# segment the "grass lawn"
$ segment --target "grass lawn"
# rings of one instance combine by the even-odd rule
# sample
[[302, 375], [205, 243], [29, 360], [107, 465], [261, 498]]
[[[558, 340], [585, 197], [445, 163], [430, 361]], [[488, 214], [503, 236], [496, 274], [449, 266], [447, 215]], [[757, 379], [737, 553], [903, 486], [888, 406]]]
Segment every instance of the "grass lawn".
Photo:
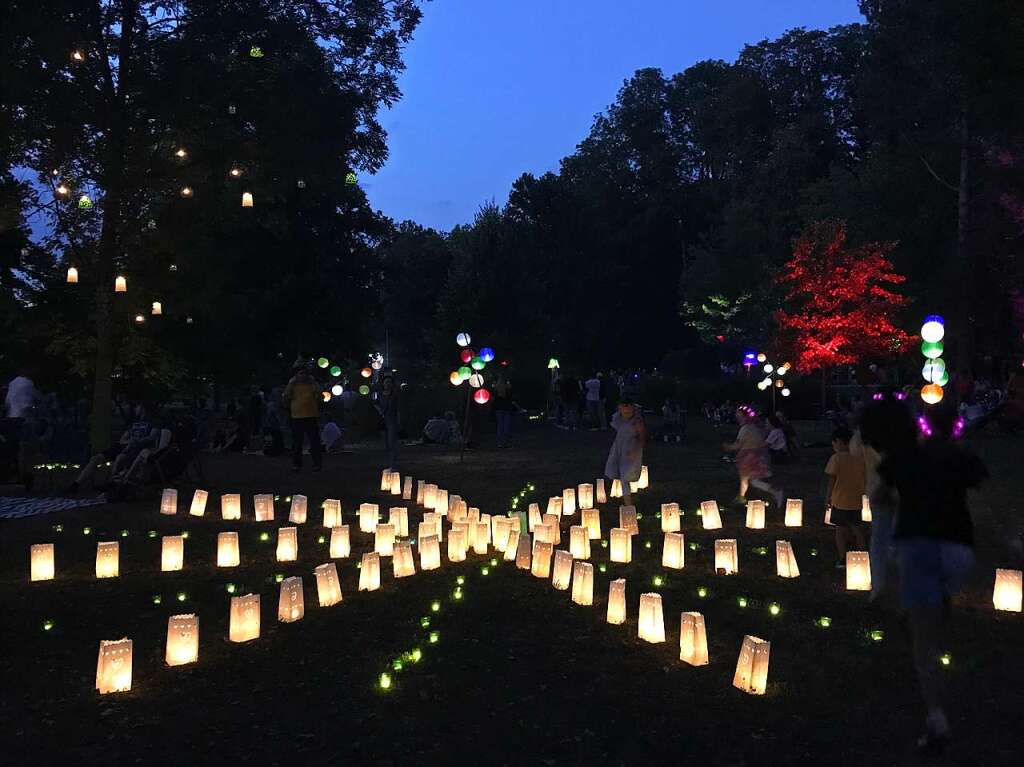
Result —
[[[733, 466], [720, 460], [718, 444], [734, 435], [694, 421], [688, 443], [648, 446], [652, 488], [637, 496], [640, 529], [629, 565], [607, 563], [609, 550], [594, 541], [595, 605], [576, 607], [565, 592], [504, 562], [482, 574], [492, 555], [449, 564], [442, 545], [442, 569], [395, 581], [387, 559], [379, 592], [357, 592], [358, 554], [373, 546], [352, 513], [363, 501], [402, 506], [379, 492], [380, 451], [328, 457], [322, 474], [292, 474], [286, 458], [211, 455], [204, 460], [211, 498], [204, 518], [187, 516], [193, 486], [181, 485], [178, 516], [160, 516], [158, 490], [149, 500], [0, 522], [0, 614], [2, 622], [0, 729], [7, 764], [350, 764], [512, 764], [677, 765], [910, 764], [923, 711], [910, 661], [909, 641], [895, 602], [869, 606], [866, 593], [846, 593], [819, 501], [825, 449], [807, 449], [799, 463], [779, 473], [790, 496], [805, 498], [804, 527], [784, 528], [780, 511], [770, 507], [766, 530], [746, 530], [743, 511], [724, 508], [737, 489]], [[1020, 712], [1024, 709], [1024, 617], [991, 608], [994, 567], [1021, 567], [1006, 540], [1024, 517], [1019, 489], [1021, 443], [987, 436], [973, 445], [989, 463], [994, 479], [976, 500], [980, 563], [974, 582], [958, 603], [950, 631], [948, 681], [956, 741], [944, 763], [987, 766], [1021, 764]], [[496, 451], [490, 442], [466, 455], [412, 446], [401, 454], [401, 471], [457, 492], [485, 513], [501, 513], [527, 482], [536, 488], [525, 500], [540, 502], [579, 482], [592, 482], [602, 471], [611, 433], [565, 432], [536, 423], [522, 431], [513, 450]], [[341, 498], [354, 556], [338, 562], [344, 600], [330, 609], [317, 606], [313, 567], [329, 560], [318, 506], [325, 497]], [[275, 523], [253, 522], [252, 494], [307, 494], [311, 520], [299, 528], [298, 562], [275, 563], [276, 530], [288, 513], [282, 500]], [[135, 640], [132, 691], [101, 696], [94, 689], [98, 642], [127, 636]], [[769, 683], [765, 696], [746, 695], [730, 685], [744, 634], [771, 640]], [[190, 611], [200, 616], [199, 662], [169, 669], [163, 661], [167, 616]], [[262, 635], [251, 643], [227, 642], [228, 586], [262, 595]], [[678, 572], [661, 568], [660, 504], [670, 500], [685, 508], [686, 567]], [[711, 664], [693, 668], [678, 660], [679, 615], [684, 610], [705, 614]], [[663, 596], [667, 642], [653, 645], [636, 639], [639, 595], [652, 590]], [[306, 617], [292, 624], [276, 622], [277, 574], [304, 578]], [[29, 583], [29, 545], [55, 542], [57, 579]], [[120, 578], [100, 580], [93, 577], [96, 541], [121, 541]], [[183, 571], [160, 573], [160, 536], [188, 530]], [[239, 530], [242, 566], [229, 570], [215, 568], [215, 538], [221, 530]], [[713, 574], [713, 539], [738, 538], [740, 572], [732, 577]], [[605, 622], [608, 582], [626, 578], [629, 620], [619, 627]], [[789, 581], [774, 574], [777, 539], [791, 540], [802, 575]], [[709, 497], [723, 505], [724, 530], [704, 531], [694, 510]], [[243, 520], [221, 521], [219, 493], [243, 494]], [[617, 523], [617, 500], [601, 506], [603, 538]], [[423, 658], [394, 673], [391, 661], [416, 647]], [[379, 690], [378, 677], [390, 670], [392, 689]], [[408, 502], [413, 533], [422, 511]], [[453, 598], [457, 576], [464, 576], [461, 601]], [[568, 548], [568, 520], [563, 520], [563, 548]]]

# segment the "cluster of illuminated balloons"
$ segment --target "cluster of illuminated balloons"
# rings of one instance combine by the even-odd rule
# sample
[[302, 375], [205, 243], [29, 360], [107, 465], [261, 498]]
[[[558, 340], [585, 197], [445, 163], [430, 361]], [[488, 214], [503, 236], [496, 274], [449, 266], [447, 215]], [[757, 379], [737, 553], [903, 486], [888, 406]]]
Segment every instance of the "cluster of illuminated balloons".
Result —
[[926, 360], [922, 370], [922, 375], [926, 383], [921, 389], [920, 395], [925, 404], [937, 404], [943, 399], [944, 393], [943, 387], [949, 382], [949, 376], [942, 355], [944, 350], [943, 342], [945, 331], [943, 318], [938, 315], [929, 315], [925, 319], [921, 329], [921, 336], [922, 340], [921, 351]]
[[765, 353], [757, 353], [749, 352], [744, 355], [744, 365], [749, 369], [756, 363], [762, 364], [762, 369], [765, 374], [765, 378], [758, 382], [757, 387], [760, 391], [766, 391], [774, 385], [780, 392], [781, 396], [790, 397], [791, 391], [785, 384], [784, 377], [790, 370], [792, 366], [788, 361], [777, 367], [769, 361]]
[[[378, 353], [369, 355], [371, 366], [362, 368], [360, 372], [361, 377], [365, 379], [371, 378], [374, 370], [380, 370], [383, 364], [383, 357]], [[328, 371], [329, 375], [336, 379], [341, 377], [342, 369], [338, 364], [332, 365], [327, 357], [319, 357], [316, 362], [318, 368]], [[328, 402], [334, 397], [340, 396], [344, 391], [342, 383], [336, 383], [326, 389], [322, 393], [323, 402]], [[357, 388], [359, 394], [365, 396], [370, 393], [370, 387], [364, 383]]]
[[457, 334], [456, 341], [461, 350], [459, 356], [463, 365], [450, 373], [449, 379], [453, 386], [458, 386], [467, 381], [472, 388], [476, 390], [473, 394], [474, 401], [479, 404], [486, 404], [491, 396], [490, 391], [483, 386], [485, 382], [482, 373], [488, 363], [495, 359], [495, 352], [489, 347], [483, 347], [475, 352], [470, 346], [472, 340], [469, 333], [464, 331]]

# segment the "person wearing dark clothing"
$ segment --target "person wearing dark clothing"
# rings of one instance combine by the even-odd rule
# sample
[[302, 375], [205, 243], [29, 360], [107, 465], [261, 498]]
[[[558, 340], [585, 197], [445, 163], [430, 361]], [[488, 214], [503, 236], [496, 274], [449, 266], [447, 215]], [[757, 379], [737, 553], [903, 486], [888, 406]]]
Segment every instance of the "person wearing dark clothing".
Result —
[[493, 409], [497, 425], [497, 447], [502, 448], [511, 447], [510, 436], [515, 407], [511, 398], [511, 384], [506, 375], [502, 372], [494, 386]]
[[[925, 733], [917, 745], [926, 754], [940, 753], [950, 741], [950, 728], [946, 713], [938, 657], [944, 646], [944, 631], [951, 599], [963, 586], [974, 564], [972, 524], [967, 499], [967, 491], [980, 485], [989, 475], [983, 462], [967, 449], [952, 442], [958, 413], [948, 400], [926, 411], [919, 421], [924, 440], [917, 444], [906, 442], [891, 450], [885, 439], [885, 429], [879, 428], [868, 406], [861, 428], [863, 440], [884, 455], [877, 468], [879, 487], [872, 492], [872, 500], [899, 504], [893, 534], [899, 556], [902, 604], [908, 613], [913, 641], [914, 664], [927, 709]], [[900, 414], [897, 419], [904, 425], [912, 416]]]
[[392, 375], [387, 375], [382, 378], [375, 405], [381, 420], [381, 427], [384, 432], [384, 445], [389, 467], [394, 468], [396, 464], [399, 426], [399, 394]]

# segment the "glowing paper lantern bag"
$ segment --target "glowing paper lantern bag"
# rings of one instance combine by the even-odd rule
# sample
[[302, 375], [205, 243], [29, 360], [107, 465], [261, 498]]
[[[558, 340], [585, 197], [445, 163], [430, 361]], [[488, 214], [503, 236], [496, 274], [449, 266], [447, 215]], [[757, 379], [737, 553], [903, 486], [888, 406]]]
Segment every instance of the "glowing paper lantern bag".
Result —
[[709, 659], [705, 623], [703, 615], [698, 612], [685, 612], [681, 614], [680, 635], [680, 660], [695, 666], [708, 664]]
[[871, 577], [869, 553], [861, 551], [847, 551], [846, 558], [846, 590], [871, 591]]
[[254, 498], [255, 517], [257, 522], [270, 521], [274, 521], [274, 504], [273, 495], [269, 494], [256, 494]]
[[133, 647], [132, 640], [125, 638], [118, 640], [101, 640], [98, 655], [96, 679], [96, 688], [100, 694], [105, 694], [130, 690], [132, 682], [132, 669]]
[[554, 564], [552, 576], [552, 584], [555, 589], [560, 590], [564, 590], [568, 589], [571, 577], [573, 558], [569, 552], [563, 550], [555, 551], [554, 558]]
[[685, 562], [685, 547], [684, 535], [679, 532], [669, 532], [664, 534], [662, 566], [671, 569], [683, 569]]
[[532, 558], [531, 572], [535, 577], [547, 579], [551, 574], [551, 563], [553, 551], [553, 544], [538, 541], [534, 543]]
[[168, 666], [177, 666], [195, 662], [198, 658], [198, 618], [194, 613], [169, 616], [167, 630], [165, 660]]
[[997, 569], [993, 594], [993, 605], [996, 610], [1015, 612], [1022, 612], [1022, 570]]
[[208, 491], [200, 489], [197, 489], [194, 494], [190, 509], [190, 515], [195, 516], [203, 516], [205, 512], [206, 506], [208, 499]]
[[638, 638], [653, 643], [660, 643], [665, 641], [665, 633], [661, 595], [656, 593], [641, 594], [638, 627]]
[[750, 694], [761, 695], [765, 693], [768, 673], [770, 653], [770, 642], [748, 635], [743, 639], [732, 686]]
[[738, 552], [736, 539], [720, 539], [714, 541], [714, 547], [715, 569], [718, 574], [730, 575], [738, 572]]
[[363, 554], [361, 561], [359, 582], [358, 587], [358, 591], [374, 591], [379, 589], [381, 584], [380, 555], [376, 552], [368, 552]]
[[54, 558], [55, 546], [51, 543], [45, 544], [35, 544], [30, 547], [30, 581], [53, 580], [55, 571]]
[[119, 574], [119, 543], [115, 541], [113, 542], [98, 542], [97, 547], [95, 570], [96, 578], [102, 578], [117, 577]]
[[320, 607], [327, 607], [332, 606], [342, 601], [342, 595], [336, 567], [334, 563], [330, 562], [317, 566], [314, 571], [318, 592], [318, 599]]
[[281, 581], [279, 597], [278, 618], [280, 622], [294, 622], [304, 617], [304, 600], [302, 579], [298, 577], [290, 577]]
[[661, 525], [663, 533], [678, 532], [681, 530], [681, 515], [678, 503], [663, 503], [661, 506]]
[[799, 570], [795, 556], [790, 541], [776, 541], [777, 569], [777, 576], [787, 578], [794, 578], [799, 576]]
[[572, 578], [572, 601], [576, 604], [583, 606], [589, 606], [593, 604], [593, 581], [594, 569], [591, 563], [580, 561], [574, 562]]
[[722, 525], [721, 517], [717, 501], [711, 500], [701, 502], [701, 513], [703, 529], [708, 530], [721, 529]]
[[238, 494], [225, 494], [221, 496], [222, 520], [237, 520], [241, 518], [241, 496]]
[[164, 515], [174, 515], [177, 511], [177, 506], [178, 494], [176, 489], [171, 488], [167, 488], [162, 491], [160, 513]]
[[307, 517], [308, 500], [306, 496], [297, 494], [292, 496], [289, 518], [289, 522], [293, 524], [305, 524]]
[[176, 536], [163, 536], [161, 546], [161, 571], [167, 572], [172, 571], [180, 571], [183, 567], [183, 559], [184, 539], [182, 535]]
[[610, 582], [607, 606], [607, 623], [618, 625], [624, 623], [626, 618], [626, 579], [615, 579]]
[[802, 519], [803, 503], [802, 499], [787, 499], [784, 524], [788, 527], [802, 527]]
[[257, 639], [260, 635], [261, 622], [260, 607], [260, 594], [248, 594], [246, 595], [232, 598], [230, 604], [229, 631], [229, 640], [233, 642], [243, 642]]

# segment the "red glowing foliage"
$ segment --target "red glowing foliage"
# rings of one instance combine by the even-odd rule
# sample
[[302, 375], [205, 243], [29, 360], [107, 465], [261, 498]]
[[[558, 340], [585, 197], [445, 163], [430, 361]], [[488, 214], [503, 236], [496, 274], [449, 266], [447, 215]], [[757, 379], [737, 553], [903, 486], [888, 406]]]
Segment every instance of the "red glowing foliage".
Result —
[[896, 244], [874, 242], [855, 247], [846, 245], [846, 222], [830, 220], [810, 224], [794, 243], [793, 254], [776, 281], [786, 289], [785, 298], [789, 309], [776, 312], [782, 343], [788, 350], [798, 370], [805, 373], [844, 364], [857, 364], [869, 358], [887, 357], [907, 349], [914, 338], [893, 323], [893, 315], [910, 300], [894, 290], [907, 279], [897, 272], [887, 257]]

